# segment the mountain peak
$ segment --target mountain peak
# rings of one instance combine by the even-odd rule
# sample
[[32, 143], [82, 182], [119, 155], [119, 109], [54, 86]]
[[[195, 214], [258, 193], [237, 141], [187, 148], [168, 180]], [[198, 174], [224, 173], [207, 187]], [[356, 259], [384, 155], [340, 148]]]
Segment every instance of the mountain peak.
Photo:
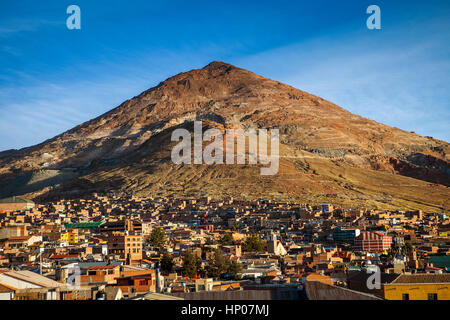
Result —
[[215, 60], [210, 63], [203, 68], [204, 69], [216, 70], [217, 69], [229, 69], [229, 68], [233, 69], [237, 69], [238, 68], [233, 65], [229, 64], [222, 61]]

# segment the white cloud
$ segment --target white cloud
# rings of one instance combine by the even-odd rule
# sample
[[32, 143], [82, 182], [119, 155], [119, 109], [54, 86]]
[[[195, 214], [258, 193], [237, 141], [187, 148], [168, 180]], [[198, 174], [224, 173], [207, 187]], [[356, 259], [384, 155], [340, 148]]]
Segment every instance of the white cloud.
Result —
[[48, 26], [59, 25], [65, 22], [42, 19], [11, 19], [9, 20], [4, 20], [0, 25], [0, 37], [9, 37], [14, 36], [19, 33], [24, 32], [36, 31], [43, 27]]

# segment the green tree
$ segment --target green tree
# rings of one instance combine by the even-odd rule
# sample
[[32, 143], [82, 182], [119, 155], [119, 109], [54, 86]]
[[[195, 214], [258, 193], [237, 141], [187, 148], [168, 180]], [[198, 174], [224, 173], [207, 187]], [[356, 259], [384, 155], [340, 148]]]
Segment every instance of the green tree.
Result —
[[221, 246], [226, 246], [233, 245], [233, 238], [231, 234], [232, 233], [225, 233], [219, 241], [219, 242]]
[[242, 265], [239, 263], [235, 261], [231, 261], [233, 262], [229, 263], [227, 273], [234, 275], [235, 278], [237, 278], [237, 274], [242, 270]]
[[192, 278], [196, 276], [199, 269], [199, 260], [195, 254], [190, 250], [187, 250], [183, 258], [183, 264], [182, 271], [183, 275]]
[[414, 248], [413, 247], [411, 243], [410, 242], [406, 242], [404, 245], [403, 249], [406, 254], [407, 254], [413, 251]]
[[242, 246], [242, 250], [246, 252], [260, 252], [265, 251], [265, 246], [262, 240], [259, 235], [255, 233], [256, 234], [252, 234], [246, 238]]
[[209, 261], [208, 275], [214, 277], [219, 277], [226, 274], [234, 275], [235, 279], [237, 274], [242, 270], [242, 266], [239, 262], [229, 260], [223, 255], [223, 251], [220, 249], [215, 250], [213, 255]]
[[174, 264], [172, 256], [167, 253], [164, 253], [163, 257], [161, 259], [161, 264], [160, 262], [161, 268], [161, 269], [164, 273], [168, 273], [172, 272]]
[[149, 239], [148, 237], [147, 243], [152, 246], [158, 247], [162, 246], [165, 242], [166, 240], [166, 236], [162, 228], [154, 228], [151, 233]]
[[56, 211], [56, 209], [53, 204], [50, 204], [48, 208], [48, 212], [51, 213], [55, 213]]
[[218, 249], [216, 250], [215, 250], [213, 255], [211, 259], [209, 261], [209, 275], [214, 277], [218, 277], [222, 274], [227, 272], [228, 268], [228, 263], [227, 259], [223, 256], [223, 254], [222, 250]]

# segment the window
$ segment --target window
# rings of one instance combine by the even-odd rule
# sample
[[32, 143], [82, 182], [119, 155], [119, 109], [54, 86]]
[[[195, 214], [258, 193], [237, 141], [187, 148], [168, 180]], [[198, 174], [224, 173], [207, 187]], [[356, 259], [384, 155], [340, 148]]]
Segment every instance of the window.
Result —
[[429, 293], [428, 296], [428, 300], [438, 300], [437, 293]]
[[402, 300], [409, 300], [409, 294], [402, 294]]
[[147, 285], [147, 281], [145, 280], [140, 280], [139, 282], [139, 286], [143, 286]]

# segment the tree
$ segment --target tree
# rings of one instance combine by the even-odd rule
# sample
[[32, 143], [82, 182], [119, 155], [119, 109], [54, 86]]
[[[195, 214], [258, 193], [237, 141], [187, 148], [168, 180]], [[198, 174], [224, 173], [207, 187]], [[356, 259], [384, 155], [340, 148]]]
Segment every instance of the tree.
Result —
[[229, 264], [228, 268], [227, 273], [234, 275], [235, 278], [237, 278], [237, 274], [242, 270], [242, 265], [239, 263], [235, 261], [233, 261]]
[[50, 204], [48, 208], [48, 212], [51, 213], [55, 213], [56, 211], [56, 209], [53, 204]]
[[410, 242], [406, 242], [404, 245], [403, 249], [406, 254], [407, 254], [413, 251], [414, 248], [413, 247], [411, 243]]
[[161, 269], [164, 273], [168, 273], [172, 272], [174, 264], [172, 256], [167, 253], [164, 253], [163, 257], [161, 259]]
[[243, 251], [248, 252], [260, 252], [265, 251], [265, 246], [258, 234], [252, 234], [246, 238], [243, 244], [242, 249]]
[[216, 250], [215, 250], [212, 258], [210, 259], [209, 264], [209, 275], [214, 277], [218, 277], [222, 274], [226, 272], [227, 272], [228, 267], [228, 263], [227, 259], [223, 256], [223, 254], [222, 250], [218, 249]]
[[216, 277], [220, 277], [226, 274], [232, 275], [236, 278], [237, 273], [239, 273], [242, 269], [242, 265], [235, 261], [231, 261], [226, 258], [223, 254], [222, 249], [216, 249], [212, 257], [209, 261], [209, 268], [208, 272], [209, 276]]
[[223, 246], [233, 245], [233, 238], [231, 234], [232, 233], [225, 233], [219, 241], [220, 245]]
[[162, 228], [154, 228], [151, 233], [150, 237], [148, 238], [147, 243], [152, 246], [159, 247], [163, 245], [164, 244], [166, 240], [166, 236]]
[[199, 261], [197, 257], [191, 250], [187, 250], [183, 258], [183, 266], [182, 271], [183, 275], [192, 278], [196, 276], [199, 269]]

